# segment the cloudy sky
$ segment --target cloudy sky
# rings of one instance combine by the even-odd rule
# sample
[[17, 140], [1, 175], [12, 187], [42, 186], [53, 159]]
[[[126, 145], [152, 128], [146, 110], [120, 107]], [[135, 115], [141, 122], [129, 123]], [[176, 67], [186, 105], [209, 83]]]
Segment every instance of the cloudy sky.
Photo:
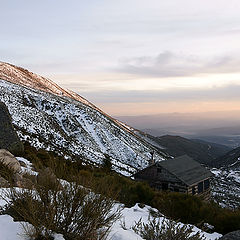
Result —
[[166, 1], [154, 0], [43, 0], [39, 1], [25, 0], [16, 0], [6, 1], [0, 0], [1, 7], [0, 24], [0, 60], [18, 65], [50, 78], [62, 86], [74, 90], [110, 114], [115, 115], [138, 115], [177, 112], [198, 112], [236, 110], [240, 110], [240, 0], [170, 0]]

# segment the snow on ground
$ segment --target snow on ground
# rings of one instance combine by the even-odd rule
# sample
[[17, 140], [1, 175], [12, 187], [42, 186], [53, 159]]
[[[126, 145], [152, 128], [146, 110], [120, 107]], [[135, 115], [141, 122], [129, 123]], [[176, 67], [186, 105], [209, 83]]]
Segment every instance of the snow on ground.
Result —
[[[141, 219], [145, 224], [148, 220], [149, 216], [149, 211], [151, 210], [156, 212], [157, 210], [147, 206], [140, 208], [137, 203], [134, 207], [128, 208], [123, 208], [122, 213], [122, 217], [116, 222], [112, 225], [111, 231], [108, 237], [108, 240], [144, 240], [140, 236], [135, 233], [131, 228], [137, 222]], [[0, 215], [0, 240], [27, 240], [24, 238], [22, 226], [20, 222], [14, 222], [11, 216], [5, 215]], [[193, 229], [195, 233], [199, 231], [206, 237], [206, 240], [216, 240], [223, 235], [216, 233], [210, 234], [202, 231], [195, 226]], [[55, 240], [64, 240], [63, 236], [60, 234], [55, 234]], [[2, 206], [6, 203], [4, 201], [0, 201], [0, 205]], [[1, 189], [0, 196], [4, 190], [5, 189]], [[165, 218], [161, 217], [160, 219], [162, 220]], [[115, 206], [117, 207], [120, 205], [118, 204]]]
[[0, 218], [0, 239], [3, 240], [20, 240], [24, 239], [23, 236], [18, 235], [22, 232], [22, 228], [20, 223], [18, 222], [14, 222], [12, 218], [8, 215], [1, 215]]
[[240, 207], [240, 168], [237, 166], [231, 166], [230, 168], [212, 169], [211, 171], [215, 176], [214, 175], [211, 185], [212, 183], [212, 193], [211, 193], [214, 200], [221, 206], [227, 208], [236, 209]]
[[38, 172], [32, 170], [32, 163], [28, 160], [24, 158], [20, 157], [16, 157], [16, 158], [18, 161], [22, 161], [26, 166], [26, 167], [21, 166], [21, 169], [23, 173], [27, 173], [31, 175], [38, 175]]
[[[28, 239], [24, 236], [23, 231], [22, 223], [20, 222], [14, 222], [12, 217], [8, 215], [0, 215], [0, 239], [3, 240], [26, 240]], [[60, 234], [55, 234], [54, 236], [54, 240], [64, 240], [63, 236]]]
[[[143, 223], [148, 221], [150, 207], [148, 206], [141, 208], [136, 204], [133, 208], [124, 208], [122, 212], [122, 218], [115, 223], [112, 228], [109, 237], [108, 235], [108, 240], [144, 240], [140, 236], [135, 233], [131, 228], [134, 224], [136, 222], [142, 219]], [[5, 215], [0, 215], [0, 240], [25, 240], [21, 223], [13, 221], [12, 217]], [[215, 240], [222, 236], [217, 233], [209, 234], [205, 232], [202, 232], [202, 235], [206, 237], [207, 240]], [[61, 234], [55, 234], [55, 240], [64, 240]], [[202, 231], [195, 227], [194, 227], [194, 232]]]
[[[141, 219], [144, 223], [148, 222], [149, 216], [149, 211], [151, 210], [156, 212], [157, 210], [147, 206], [140, 208], [137, 203], [134, 207], [130, 208], [124, 208], [122, 211], [122, 215], [121, 219], [116, 222], [113, 226], [110, 233], [108, 240], [127, 240], [131, 239], [132, 240], [143, 240], [140, 236], [135, 233], [131, 228], [137, 222]], [[200, 232], [206, 239], [207, 240], [215, 240], [222, 236], [221, 234], [215, 233], [210, 234], [202, 231], [198, 228], [194, 226], [193, 231], [195, 232], [193, 233]], [[164, 216], [159, 219], [164, 220]]]

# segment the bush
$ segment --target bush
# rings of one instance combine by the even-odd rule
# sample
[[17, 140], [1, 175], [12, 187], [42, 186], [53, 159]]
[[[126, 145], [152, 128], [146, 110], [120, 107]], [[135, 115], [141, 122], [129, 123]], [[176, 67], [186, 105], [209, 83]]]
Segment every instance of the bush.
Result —
[[203, 240], [206, 238], [201, 237], [200, 233], [197, 233], [193, 234], [193, 227], [191, 226], [185, 225], [181, 225], [170, 220], [163, 219], [162, 222], [160, 218], [152, 218], [151, 220], [150, 218], [148, 223], [143, 223], [141, 219], [132, 228], [136, 233], [146, 240]]
[[52, 239], [53, 232], [64, 234], [63, 235], [66, 240], [90, 240], [105, 239], [112, 224], [115, 221], [120, 217], [120, 210], [118, 209], [113, 210], [115, 203], [112, 199], [99, 194], [95, 194], [75, 183], [65, 183], [59, 191], [59, 183], [49, 188], [48, 179], [46, 179], [46, 185], [35, 184], [34, 190], [28, 189], [16, 189], [12, 188], [5, 193], [5, 198], [8, 202], [5, 212], [11, 215], [14, 219], [28, 222], [33, 225], [34, 230], [29, 231], [29, 228], [26, 228], [25, 234], [31, 234], [30, 239]]

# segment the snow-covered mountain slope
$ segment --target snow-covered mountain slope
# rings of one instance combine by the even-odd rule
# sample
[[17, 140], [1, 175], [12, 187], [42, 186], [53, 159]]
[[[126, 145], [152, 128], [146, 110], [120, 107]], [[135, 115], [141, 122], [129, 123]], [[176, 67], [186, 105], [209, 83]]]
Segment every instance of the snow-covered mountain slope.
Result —
[[240, 158], [238, 158], [238, 160], [234, 163], [226, 167], [223, 167], [219, 169], [215, 169], [217, 168], [211, 170], [212, 172], [215, 176], [213, 179], [212, 185], [213, 185], [212, 189], [212, 193], [213, 199], [217, 202], [223, 207], [231, 208], [232, 209], [236, 209], [240, 207]]
[[94, 164], [101, 164], [105, 153], [112, 157], [113, 168], [117, 171], [125, 175], [129, 175], [137, 169], [143, 168], [147, 166], [151, 157], [151, 152], [155, 149], [155, 160], [164, 160], [167, 155], [136, 135], [131, 128], [111, 118], [86, 100], [75, 94], [61, 88], [49, 80], [12, 65], [1, 63], [0, 68], [0, 94], [0, 100], [6, 104], [13, 119], [13, 123], [17, 129], [20, 139], [29, 141], [32, 145], [50, 150], [54, 150], [77, 159], [83, 159]]
[[76, 100], [84, 103], [94, 108], [96, 108], [95, 106], [85, 99], [77, 94], [69, 90], [65, 90], [49, 79], [43, 77], [29, 71], [25, 69], [8, 63], [0, 62], [0, 79], [3, 79], [13, 83], [36, 89], [55, 94], [56, 95], [69, 97]]

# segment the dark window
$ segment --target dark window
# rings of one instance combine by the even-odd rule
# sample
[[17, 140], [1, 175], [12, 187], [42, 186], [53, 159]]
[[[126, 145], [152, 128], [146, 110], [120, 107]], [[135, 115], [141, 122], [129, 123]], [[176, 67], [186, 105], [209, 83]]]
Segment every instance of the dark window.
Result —
[[204, 181], [204, 190], [205, 190], [209, 189], [210, 185], [210, 183], [209, 179], [208, 179]]
[[161, 168], [157, 168], [157, 173], [161, 173], [162, 172]]
[[162, 183], [162, 190], [168, 190], [168, 183]]
[[195, 195], [196, 193], [195, 187], [192, 187], [192, 195]]
[[179, 192], [179, 188], [175, 187], [174, 188], [174, 192]]
[[203, 182], [199, 182], [201, 183], [198, 183], [198, 193], [202, 193], [203, 191]]

